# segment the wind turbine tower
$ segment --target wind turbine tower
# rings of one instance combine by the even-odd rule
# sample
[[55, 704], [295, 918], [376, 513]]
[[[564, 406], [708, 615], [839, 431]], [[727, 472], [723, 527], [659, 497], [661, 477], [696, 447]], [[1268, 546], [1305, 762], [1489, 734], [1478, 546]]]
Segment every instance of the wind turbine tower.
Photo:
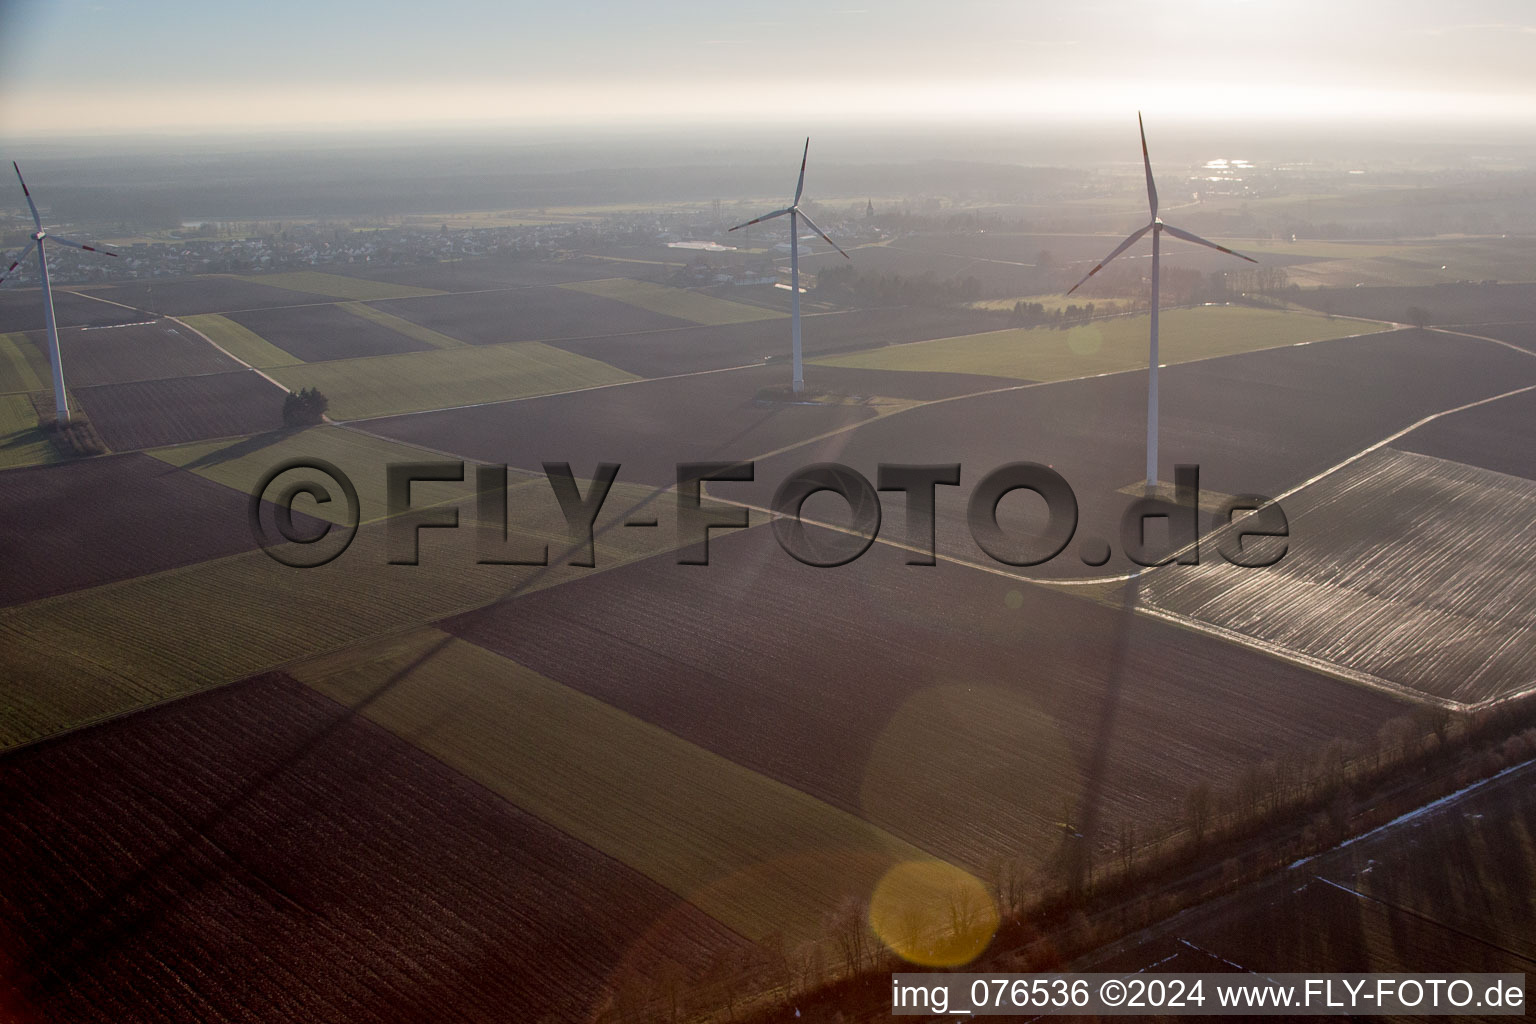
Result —
[[33, 200], [17, 165], [13, 160], [13, 167], [20, 182], [35, 225], [31, 243], [0, 277], [0, 283], [6, 279], [35, 248], [37, 252], [43, 300], [48, 355], [51, 363], [53, 388], [55, 393], [57, 422], [62, 425], [70, 421], [65, 383], [63, 378], [59, 343], [44, 244], [45, 238], [72, 247], [113, 257], [117, 254], [47, 233], [43, 228], [37, 206]]
[[1159, 329], [1160, 240], [1164, 232], [1176, 238], [1201, 245], [1253, 263], [1258, 262], [1249, 257], [1185, 231], [1164, 223], [1158, 215], [1158, 198], [1151, 169], [1144, 129], [1140, 112], [1138, 116], [1151, 220], [1123, 241], [1066, 294], [1071, 295], [1090, 278], [1150, 231], [1152, 238], [1149, 375], [1147, 417], [1147, 487], [1152, 490], [1157, 484]]
[[794, 393], [799, 394], [804, 390], [798, 261], [798, 228], [797, 221], [801, 219], [846, 258], [851, 258], [798, 207], [804, 188], [806, 163], [809, 141], [807, 137], [798, 181], [791, 204], [785, 208], [771, 212], [729, 229], [733, 231], [785, 215], [789, 216], [790, 236], [792, 311], [791, 316], [793, 377], [792, 384]]

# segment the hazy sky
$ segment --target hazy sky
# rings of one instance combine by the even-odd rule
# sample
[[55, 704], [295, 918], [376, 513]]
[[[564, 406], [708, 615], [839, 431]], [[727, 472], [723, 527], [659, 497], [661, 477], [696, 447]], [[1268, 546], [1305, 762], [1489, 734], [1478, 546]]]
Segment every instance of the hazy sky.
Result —
[[1527, 0], [1085, 0], [1072, 2], [865, 0], [539, 2], [263, 0], [259, 3], [169, 0], [0, 0], [0, 135], [89, 134], [116, 131], [360, 127], [473, 121], [554, 125], [763, 119], [799, 123], [856, 118], [1022, 120], [1121, 117], [1138, 106], [1166, 121], [1247, 114], [1264, 119], [1536, 120], [1536, 5]]

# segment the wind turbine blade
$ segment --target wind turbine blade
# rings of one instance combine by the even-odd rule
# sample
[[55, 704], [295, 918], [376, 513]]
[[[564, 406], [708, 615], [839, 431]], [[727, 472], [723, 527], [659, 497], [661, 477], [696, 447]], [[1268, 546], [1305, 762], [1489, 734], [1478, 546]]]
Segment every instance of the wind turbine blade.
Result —
[[85, 251], [101, 253], [101, 254], [114, 257], [119, 256], [116, 253], [100, 249], [55, 235], [51, 234], [47, 236], [50, 241], [56, 242], [81, 249]]
[[0, 282], [2, 282], [13, 273], [16, 269], [31, 253], [37, 247], [37, 243], [34, 239], [23, 252], [6, 270], [4, 274], [0, 274]]
[[805, 174], [808, 152], [809, 138], [807, 137], [802, 158], [802, 164], [792, 205], [798, 205], [803, 191]]
[[790, 212], [790, 208], [785, 208], [761, 216], [727, 230], [733, 231], [781, 216]]
[[41, 231], [42, 227], [39, 213], [22, 176], [18, 166], [13, 160], [13, 167], [21, 184], [37, 230]]
[[1152, 228], [1154, 224], [1150, 223], [1128, 237], [1107, 256], [1090, 270], [1087, 275], [1070, 289], [1067, 294], [1072, 294], [1090, 278], [1119, 255], [1139, 240]]
[[1158, 212], [1158, 199], [1152, 173], [1141, 113], [1138, 110], [1138, 125], [1140, 130], [1149, 203], [1152, 218], [1156, 219]]
[[847, 258], [851, 259], [847, 253], [843, 250], [802, 211], [797, 211], [799, 217], [829, 244]]
[[1177, 238], [1211, 248], [1223, 253], [1235, 256], [1249, 262], [1257, 263], [1257, 260], [1183, 230], [1164, 224], [1163, 231]]

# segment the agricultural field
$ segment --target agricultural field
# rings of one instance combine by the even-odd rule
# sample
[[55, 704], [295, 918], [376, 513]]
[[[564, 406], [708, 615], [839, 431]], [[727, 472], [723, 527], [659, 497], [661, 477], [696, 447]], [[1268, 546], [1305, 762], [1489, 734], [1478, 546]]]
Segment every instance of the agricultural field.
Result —
[[432, 264], [401, 266], [374, 263], [335, 266], [330, 273], [385, 283], [422, 287], [447, 292], [468, 292], [529, 287], [611, 277], [614, 272], [613, 264], [583, 257], [554, 260], [507, 257], [489, 257], [477, 259], [449, 260]]
[[[858, 248], [850, 253], [852, 269], [863, 278], [897, 275], [915, 280], [928, 274], [939, 280], [972, 279], [984, 297], [1016, 296], [1044, 292], [1061, 295], [1117, 245], [1124, 236], [1145, 221], [1145, 211], [1126, 214], [1123, 223], [1115, 223], [1103, 234], [1020, 233], [1001, 231], [921, 234]], [[1164, 265], [1206, 273], [1231, 270], [1244, 264], [1205, 248], [1166, 237], [1163, 242]], [[831, 269], [845, 263], [834, 250], [808, 255], [802, 250], [802, 269], [815, 273]], [[1118, 259], [1146, 268], [1150, 266], [1150, 241], [1145, 241]], [[1262, 259], [1266, 265], [1287, 265], [1306, 257], [1271, 254]], [[1251, 238], [1230, 238], [1217, 240], [1247, 254]], [[1098, 295], [1090, 285], [1086, 297], [1092, 302]], [[1071, 301], [1082, 302], [1082, 292]]]
[[228, 314], [227, 319], [243, 327], [292, 356], [295, 362], [308, 363], [425, 351], [433, 346], [358, 315], [339, 305], [329, 304], [244, 311]]
[[[149, 312], [176, 316], [217, 313], [235, 310], [313, 303], [327, 300], [331, 296], [321, 293], [285, 288], [261, 282], [261, 278], [243, 278], [225, 273], [170, 280], [131, 281], [118, 284], [85, 286], [78, 289], [81, 293]], [[112, 307], [94, 302], [104, 310]]]
[[200, 334], [238, 360], [258, 369], [262, 369], [296, 364], [299, 360], [233, 320], [219, 314], [201, 314], [180, 318], [187, 327]]
[[[60, 346], [68, 387], [80, 387], [221, 373], [240, 369], [239, 364], [208, 345], [193, 333], [171, 321], [161, 320], [153, 323], [68, 329], [60, 331]], [[27, 335], [41, 354], [46, 368], [45, 340], [41, 332]]]
[[[1045, 271], [1081, 266], [1074, 281], [1112, 250], [1129, 232], [1145, 222], [1144, 209], [1129, 211], [1123, 224], [1107, 225], [1100, 233], [1048, 233], [995, 230], [948, 233], [927, 233], [899, 239], [884, 247], [897, 252], [1015, 266]], [[1264, 242], [1250, 237], [1222, 235], [1197, 229], [1199, 234], [1251, 256], [1264, 255], [1264, 262], [1290, 263], [1339, 255], [1341, 250], [1329, 243], [1287, 244]], [[1165, 235], [1161, 252], [1170, 265], [1198, 267], [1201, 271], [1233, 269], [1231, 258], [1196, 245]], [[1142, 245], [1127, 252], [1126, 256], [1150, 261], [1150, 241], [1144, 241]], [[1042, 266], [1039, 256], [1049, 257]]]
[[384, 312], [361, 302], [344, 302], [339, 307], [356, 316], [434, 348], [454, 348], [461, 347], [466, 343], [420, 326], [402, 318]]
[[[790, 326], [781, 319], [717, 326], [702, 326], [578, 340], [558, 339], [550, 342], [558, 347], [605, 361], [646, 378], [761, 363], [767, 358], [788, 359], [791, 351]], [[905, 307], [802, 315], [803, 351], [808, 355], [953, 336], [957, 334], [1006, 327], [1007, 316], [998, 312], [939, 308]]]
[[[850, 260], [845, 260], [841, 254], [823, 245], [812, 247], [802, 245], [800, 255], [802, 273], [814, 274], [847, 266], [862, 278], [877, 279], [888, 274], [914, 279], [929, 275], [941, 281], [970, 277], [975, 279], [983, 295], [1019, 294], [1036, 289], [1041, 276], [1032, 264], [1040, 246], [1011, 251], [999, 258], [979, 258], [960, 252], [935, 251], [908, 247], [910, 240], [905, 239], [885, 244], [864, 246], [850, 252]], [[1107, 239], [1110, 249], [1116, 243]]]
[[[1123, 316], [1062, 329], [1046, 328], [1014, 329], [900, 345], [841, 355], [818, 357], [817, 362], [834, 366], [924, 372], [964, 372], [1038, 381], [1061, 380], [1129, 370], [1146, 366], [1149, 317]], [[1317, 341], [1386, 329], [1380, 326], [1299, 313], [1234, 306], [1209, 306], [1163, 311], [1160, 318], [1160, 361], [1170, 364]]]
[[1531, 689], [1536, 678], [1536, 511], [1536, 482], [1385, 447], [1285, 499], [1284, 507], [1290, 524], [1291, 549], [1278, 565], [1261, 572], [1216, 563], [1200, 573], [1155, 571], [1148, 578], [1147, 602], [1153, 611], [1313, 665], [1326, 666], [1366, 685], [1421, 696], [1460, 709], [1489, 704]]
[[[344, 555], [318, 569], [290, 569], [260, 551], [231, 555], [0, 610], [0, 659], [10, 670], [0, 680], [0, 749], [54, 734], [152, 703], [237, 680], [302, 658], [371, 639], [517, 593], [580, 578], [672, 547], [674, 504], [650, 489], [616, 483], [600, 520], [595, 570], [568, 566], [565, 523], [544, 479], [514, 477], [507, 528], [513, 540], [549, 546], [550, 567], [478, 565], [472, 482], [413, 487], [413, 504], [451, 513], [456, 506], [464, 529], [422, 531], [420, 565], [393, 564], [386, 522], [362, 526]], [[658, 518], [655, 531], [613, 529], [628, 513], [641, 511]], [[155, 557], [174, 558], [180, 541], [165, 532], [154, 543], [170, 551]], [[383, 510], [364, 505], [363, 515], [373, 521]], [[301, 513], [315, 508], [307, 499], [294, 505]]]
[[1509, 965], [1497, 969], [1529, 972], [1536, 963], [1536, 910], [1525, 897], [1527, 880], [1536, 875], [1536, 854], [1532, 826], [1536, 819], [1536, 790], [1531, 786], [1532, 766], [1525, 765], [1399, 823], [1357, 840], [1313, 868], [1314, 875], [1358, 892], [1357, 904], [1376, 902], [1391, 907], [1398, 919], [1414, 917], [1440, 927], [1442, 943], [1455, 947], [1468, 934], [1476, 940], [1472, 952]]
[[437, 290], [398, 283], [369, 281], [365, 279], [317, 271], [294, 271], [251, 275], [234, 275], [238, 280], [271, 288], [316, 294], [330, 298], [359, 301], [430, 296], [440, 294]]
[[6, 468], [40, 464], [53, 461], [58, 457], [56, 449], [41, 431], [33, 404], [27, 394], [0, 394], [0, 468]]
[[691, 290], [671, 287], [623, 278], [610, 278], [562, 285], [568, 289], [615, 300], [653, 312], [705, 325], [720, 325], [784, 317], [786, 313], [713, 297]]
[[441, 349], [272, 368], [271, 374], [291, 390], [318, 388], [329, 399], [329, 416], [339, 420], [360, 419], [433, 409], [439, 409], [592, 388], [635, 380], [633, 375], [599, 361], [536, 342], [519, 342], [510, 344]]
[[35, 344], [24, 332], [0, 334], [0, 394], [27, 393], [51, 388], [51, 365], [42, 344]]
[[1298, 303], [1329, 313], [1408, 323], [1410, 307], [1420, 307], [1429, 314], [1428, 322], [1437, 325], [1458, 324], [1458, 328], [1479, 334], [1478, 325], [1531, 320], [1536, 304], [1536, 284], [1439, 284], [1432, 287], [1351, 287], [1301, 291], [1295, 298]]
[[0, 893], [0, 1002], [13, 1014], [79, 1021], [300, 1019], [328, 1024], [434, 1019], [499, 1019], [513, 1005], [530, 1020], [587, 1020], [640, 979], [697, 978], [719, 961], [746, 953], [744, 941], [666, 889], [510, 804], [386, 731], [281, 675], [270, 675], [128, 718], [71, 739], [12, 754], [0, 762], [0, 871], [9, 882]]
[[1454, 325], [1443, 327], [1444, 330], [1475, 335], [1504, 341], [1536, 355], [1536, 320], [1514, 322], [1482, 323], [1470, 325]]
[[[874, 396], [902, 401], [933, 401], [1020, 386], [1017, 379], [958, 373], [920, 373], [815, 365], [807, 368], [807, 387], [853, 398]], [[778, 361], [775, 365], [788, 384], [788, 361]]]
[[[0, 877], [0, 1008], [70, 1020], [467, 1019], [592, 1020], [703, 980], [753, 971], [755, 992], [776, 986], [791, 957], [835, 965], [834, 922], [909, 868], [986, 888], [1013, 870], [1032, 894], [1061, 887], [1075, 853], [1111, 864], [1120, 836], [1174, 842], [1201, 784], [1225, 800], [1266, 762], [1306, 771], [1325, 750], [1370, 742], [1429, 706], [1476, 708], [1531, 688], [1536, 672], [1535, 390], [1438, 415], [1536, 382], [1530, 285], [1301, 292], [1319, 310], [1211, 306], [1163, 314], [1162, 465], [1200, 464], [1203, 528], [1228, 493], [1284, 494], [1292, 548], [1276, 568], [1234, 569], [1207, 542], [1201, 562], [1127, 579], [1118, 519], [1139, 487], [1145, 451], [1146, 316], [1116, 317], [1068, 329], [1007, 330], [1008, 309], [900, 307], [807, 314], [807, 402], [774, 400], [789, 379], [789, 322], [771, 307], [636, 280], [691, 254], [642, 245], [561, 260], [492, 259], [92, 286], [91, 294], [184, 316], [131, 327], [136, 311], [70, 296], [64, 363], [76, 400], [116, 455], [0, 471], [0, 561]], [[1395, 862], [1364, 840], [1352, 860], [1321, 860], [1242, 920], [1202, 918], [1155, 948], [1189, 969], [1299, 963], [1307, 917], [1328, 917], [1310, 949], [1333, 969], [1429, 968], [1450, 927], [1469, 933], [1468, 969], [1536, 957], [1514, 880], [1531, 877], [1530, 800], [1504, 795], [1498, 821], [1469, 818]], [[847, 566], [814, 569], [783, 551], [762, 509], [788, 474], [816, 462], [844, 462], [874, 481], [879, 463], [962, 464], [962, 486], [937, 488], [937, 566], [908, 566], [903, 496], [884, 494], [881, 541]], [[857, 249], [858, 273], [975, 274], [1001, 294], [1037, 294], [1040, 276], [1084, 270], [1121, 236], [940, 232]], [[361, 518], [351, 547], [321, 568], [290, 569], [256, 548], [246, 513], [256, 481], [294, 458], [332, 462], [357, 485]], [[986, 558], [969, 533], [965, 500], [989, 470], [1022, 459], [1051, 464], [1080, 502], [1075, 541], [1051, 564], [1017, 569]], [[33, 412], [50, 371], [22, 293], [0, 292], [0, 466], [56, 461]], [[678, 564], [676, 464], [756, 459], [754, 480], [708, 484], [707, 499], [751, 505], [750, 529], [714, 529], [708, 566]], [[595, 567], [585, 568], [540, 464], [622, 466], [597, 522]], [[467, 480], [417, 483], [411, 507], [457, 528], [415, 530], [387, 517], [387, 465], [467, 458]], [[473, 463], [511, 466], [500, 561], [542, 548], [548, 565], [493, 564], [481, 534]], [[1362, 245], [1269, 243], [1266, 262], [1344, 267], [1403, 255]], [[333, 424], [282, 428], [283, 387], [324, 391]], [[1349, 318], [1413, 304], [1447, 326], [1511, 343]], [[299, 532], [349, 525], [342, 501], [293, 505]], [[1005, 530], [1036, 526], [1040, 511], [1020, 492], [998, 508]], [[1224, 270], [1226, 259], [1170, 245], [1169, 261]], [[1114, 548], [1108, 564], [1087, 566], [1080, 543], [1101, 536]], [[839, 524], [844, 504], [821, 494], [805, 514]], [[1441, 848], [1468, 871], [1435, 882]]]
[[283, 392], [251, 370], [239, 370], [160, 380], [149, 380], [76, 388], [73, 392], [105, 443], [115, 451], [126, 451], [222, 437], [251, 434], [278, 428], [282, 423]]
[[[324, 460], [349, 476], [359, 494], [360, 514], [365, 523], [384, 518], [387, 506], [385, 477], [388, 464], [438, 459], [434, 454], [356, 430], [327, 425], [295, 430], [279, 430], [249, 437], [183, 444], [154, 450], [146, 453], [165, 464], [187, 470], [247, 497], [266, 474], [276, 466], [296, 458]], [[314, 516], [343, 525], [348, 516], [341, 500], [309, 509]], [[427, 484], [421, 484], [412, 491], [419, 506]], [[459, 488], [446, 491], [450, 501], [464, 496]]]
[[[1457, 282], [1518, 279], [1536, 255], [1536, 239], [1518, 237], [1512, 238], [1445, 238], [1400, 245], [1376, 243], [1349, 245], [1334, 242], [1323, 259], [1288, 267], [1288, 279], [1304, 288], [1320, 287], [1421, 286], [1446, 286]], [[1309, 249], [1329, 243], [1294, 243], [1297, 249]], [[1283, 245], [1274, 248], [1283, 252]]]
[[482, 346], [514, 341], [544, 341], [569, 338], [599, 337], [688, 326], [689, 322], [678, 317], [652, 312], [609, 298], [585, 294], [560, 287], [539, 287], [391, 300], [373, 303], [376, 308], [451, 337]]
[[[876, 409], [866, 405], [760, 403], [755, 398], [760, 387], [786, 384], [787, 369], [775, 366], [633, 384], [370, 421], [367, 430], [395, 440], [484, 462], [537, 470], [544, 461], [569, 461], [578, 471], [602, 461], [622, 463], [621, 480], [665, 487], [675, 483], [678, 462], [735, 460], [756, 457], [875, 417]], [[476, 349], [474, 355], [496, 350]]]
[[881, 546], [850, 565], [831, 570], [803, 566], [781, 549], [770, 530], [715, 532], [708, 566], [680, 565], [665, 555], [445, 620], [441, 628], [737, 763], [854, 814], [930, 853], [985, 875], [999, 857], [1021, 856], [1031, 871], [1042, 869], [1062, 843], [1060, 821], [1086, 817], [1143, 827], [1179, 808], [1194, 777], [1224, 786], [1264, 758], [1300, 757], [1338, 735], [1368, 735], [1405, 709], [1400, 701], [1115, 608], [956, 564], [905, 566], [904, 553]]
[[1524, 392], [1456, 413], [1423, 425], [1393, 443], [1399, 449], [1437, 457], [1531, 480], [1536, 480], [1536, 392]]
[[[56, 287], [53, 294], [56, 325], [61, 328], [123, 322], [127, 320], [142, 319], [134, 311], [90, 299]], [[44, 330], [45, 322], [40, 289], [35, 287], [12, 287], [8, 285], [0, 289], [0, 333]]]
[[[1165, 481], [1177, 462], [1199, 464], [1202, 494], [1281, 493], [1427, 416], [1536, 382], [1536, 358], [1470, 338], [1407, 330], [1255, 352], [1170, 366], [1161, 373], [1160, 455]], [[1113, 546], [1113, 559], [1100, 571], [1081, 564], [1076, 541], [1060, 558], [1022, 572], [1047, 577], [1109, 574], [1134, 568], [1121, 555], [1119, 522], [1132, 486], [1144, 481], [1146, 376], [1135, 372], [1012, 390], [894, 412], [873, 422], [758, 462], [756, 484], [711, 485], [711, 493], [766, 508], [778, 483], [793, 470], [821, 460], [846, 463], [873, 481], [879, 462], [962, 464], [962, 485], [937, 489], [938, 550], [968, 560], [983, 558], [966, 525], [966, 502], [971, 488], [986, 472], [1022, 458], [1052, 465], [1072, 485], [1079, 505], [1078, 538], [1102, 537]], [[1038, 527], [1022, 497], [1002, 504], [999, 520], [1022, 529]], [[902, 500], [894, 494], [885, 501], [893, 516]], [[1006, 429], [978, 429], [978, 424], [1007, 424]]]
[[846, 898], [864, 896], [896, 864], [929, 861], [929, 856], [847, 812], [821, 802], [471, 643], [430, 629], [407, 633], [364, 651], [344, 651], [293, 667], [295, 677], [389, 730], [572, 838], [634, 869], [756, 943], [778, 934], [791, 945], [823, 937], [823, 919]]
[[[1536, 852], [1531, 843], [1536, 814], [1529, 763], [1298, 865], [1275, 879], [1181, 916], [1144, 943], [1118, 953], [1111, 962], [1074, 965], [1080, 970], [1178, 971], [1238, 968], [1262, 973], [1315, 971], [1319, 961], [1348, 972], [1530, 972], [1536, 965], [1536, 944], [1527, 882], [1536, 870]], [[1205, 958], [1227, 966], [1200, 963]]]
[[[148, 323], [135, 322], [59, 329], [59, 339], [68, 387], [80, 387], [216, 373], [239, 369], [238, 364], [174, 321], [160, 320]], [[51, 370], [43, 330], [0, 335], [0, 393], [51, 390]]]
[[[49, 467], [10, 470], [0, 477], [0, 516], [14, 527], [0, 535], [0, 559], [8, 568], [0, 587], [0, 604], [12, 605], [229, 555], [255, 547], [247, 521], [247, 496], [134, 452]], [[309, 520], [301, 512], [294, 517], [297, 529], [309, 529]]]

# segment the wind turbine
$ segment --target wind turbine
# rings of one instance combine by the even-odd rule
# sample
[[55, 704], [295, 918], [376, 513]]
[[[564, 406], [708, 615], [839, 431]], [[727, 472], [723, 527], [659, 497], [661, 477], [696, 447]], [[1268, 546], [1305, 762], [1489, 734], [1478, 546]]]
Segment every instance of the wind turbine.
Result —
[[802, 159], [802, 164], [793, 200], [790, 205], [729, 229], [733, 231], [788, 214], [790, 221], [792, 315], [792, 331], [793, 391], [797, 394], [804, 390], [798, 266], [798, 232], [797, 219], [802, 219], [820, 236], [847, 258], [851, 258], [798, 207], [803, 192], [809, 141], [807, 137]]
[[43, 228], [38, 210], [14, 160], [13, 166], [20, 182], [35, 225], [31, 243], [0, 277], [0, 283], [13, 272], [35, 247], [37, 251], [42, 290], [48, 352], [52, 370], [52, 380], [56, 401], [57, 424], [67, 424], [70, 419], [61, 363], [60, 349], [43, 239], [49, 238], [53, 241], [82, 250], [115, 257], [117, 254], [47, 233]]
[[1253, 263], [1258, 262], [1249, 257], [1185, 231], [1164, 223], [1158, 216], [1158, 199], [1150, 164], [1142, 119], [1138, 111], [1138, 124], [1140, 131], [1151, 219], [1148, 224], [1131, 234], [1067, 293], [1072, 294], [1090, 278], [1150, 231], [1152, 236], [1150, 336], [1147, 445], [1147, 485], [1149, 489], [1156, 487], [1157, 478], [1159, 334], [1159, 300], [1160, 236], [1164, 232], [1182, 240], [1199, 244]]

